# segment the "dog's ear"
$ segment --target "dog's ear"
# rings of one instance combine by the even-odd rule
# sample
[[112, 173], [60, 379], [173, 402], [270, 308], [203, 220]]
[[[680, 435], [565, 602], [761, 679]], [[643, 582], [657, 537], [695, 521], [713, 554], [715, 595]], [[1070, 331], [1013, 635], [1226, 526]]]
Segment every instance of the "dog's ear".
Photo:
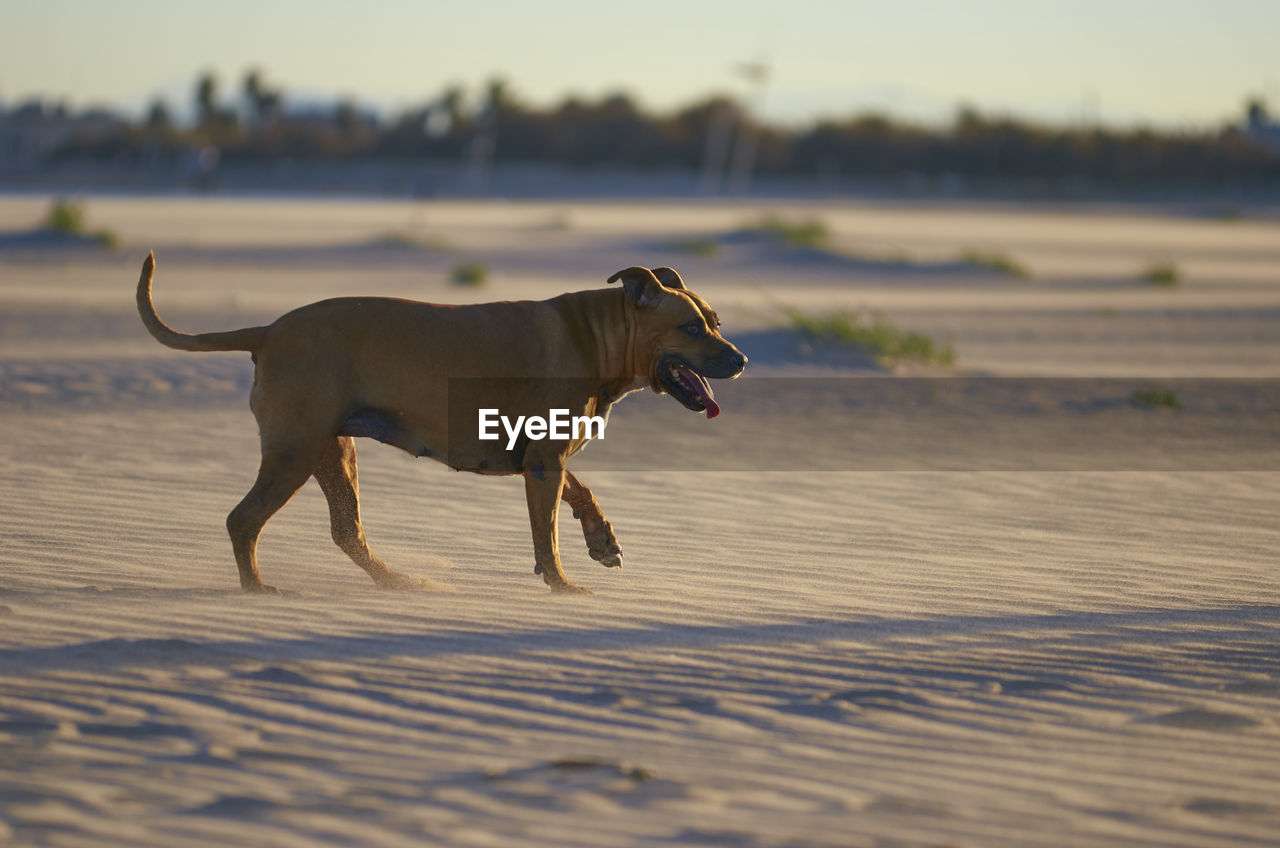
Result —
[[639, 266], [633, 266], [615, 273], [606, 281], [612, 283], [620, 280], [628, 297], [639, 307], [655, 307], [661, 298], [662, 286], [658, 279], [650, 269]]
[[652, 269], [654, 276], [667, 288], [678, 290], [686, 290], [681, 278], [675, 270], [669, 267], [664, 266]]

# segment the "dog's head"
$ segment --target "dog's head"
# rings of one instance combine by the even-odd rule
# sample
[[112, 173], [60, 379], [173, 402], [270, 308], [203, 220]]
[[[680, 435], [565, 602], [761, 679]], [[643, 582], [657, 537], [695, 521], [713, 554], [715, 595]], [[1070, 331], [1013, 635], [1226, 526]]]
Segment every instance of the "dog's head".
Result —
[[733, 379], [741, 374], [748, 358], [720, 335], [718, 318], [705, 300], [685, 287], [679, 275], [669, 267], [651, 269], [635, 266], [616, 272], [607, 282], [621, 281], [627, 296], [635, 304], [637, 320], [635, 350], [638, 368], [644, 368], [653, 391], [668, 394], [692, 411], [706, 411], [708, 419], [717, 416], [720, 409], [705, 378]]

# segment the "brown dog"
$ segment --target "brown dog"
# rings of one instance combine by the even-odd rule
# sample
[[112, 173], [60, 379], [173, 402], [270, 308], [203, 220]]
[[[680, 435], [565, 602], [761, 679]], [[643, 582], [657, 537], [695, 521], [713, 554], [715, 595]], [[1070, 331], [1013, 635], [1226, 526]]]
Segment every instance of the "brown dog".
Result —
[[591, 557], [607, 566], [621, 565], [620, 548], [591, 491], [566, 470], [566, 461], [586, 444], [585, 433], [565, 440], [522, 436], [482, 441], [478, 421], [481, 410], [492, 409], [511, 420], [567, 409], [571, 416], [608, 416], [611, 405], [627, 393], [647, 386], [713, 418], [720, 411], [704, 378], [737, 378], [748, 359], [719, 334], [716, 313], [669, 268], [630, 267], [608, 278], [624, 287], [563, 294], [549, 300], [446, 306], [390, 298], [356, 297], [324, 300], [289, 312], [268, 326], [190, 335], [173, 330], [158, 317], [151, 299], [155, 256], [148, 254], [137, 288], [138, 310], [147, 329], [162, 344], [185, 351], [250, 351], [257, 368], [249, 402], [260, 429], [262, 460], [255, 484], [226, 520], [244, 590], [275, 591], [261, 581], [256, 559], [257, 540], [266, 522], [313, 475], [328, 499], [333, 540], [382, 587], [406, 588], [422, 584], [390, 569], [369, 550], [361, 524], [353, 436], [365, 436], [474, 473], [524, 476], [537, 572], [553, 590], [582, 591], [566, 579], [558, 551], [557, 512], [562, 498], [581, 522]]

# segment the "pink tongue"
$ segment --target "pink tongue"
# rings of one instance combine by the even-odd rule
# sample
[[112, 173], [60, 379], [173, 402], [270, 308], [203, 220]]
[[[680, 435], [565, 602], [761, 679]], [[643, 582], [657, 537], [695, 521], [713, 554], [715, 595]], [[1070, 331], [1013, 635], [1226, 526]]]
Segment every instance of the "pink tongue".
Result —
[[682, 366], [678, 369], [681, 381], [686, 388], [690, 389], [704, 406], [707, 419], [716, 418], [720, 413], [720, 408], [715, 401], [709, 388], [704, 381], [687, 367]]

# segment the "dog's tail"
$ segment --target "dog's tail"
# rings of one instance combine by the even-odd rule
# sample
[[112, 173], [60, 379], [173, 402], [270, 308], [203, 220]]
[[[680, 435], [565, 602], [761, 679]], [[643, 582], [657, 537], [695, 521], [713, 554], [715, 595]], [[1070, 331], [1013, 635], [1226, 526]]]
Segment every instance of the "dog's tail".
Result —
[[230, 331], [193, 334], [182, 333], [170, 327], [161, 320], [156, 311], [151, 296], [151, 290], [155, 266], [154, 253], [149, 253], [143, 265], [137, 289], [137, 305], [143, 323], [156, 340], [169, 347], [186, 351], [230, 351], [234, 350], [255, 351], [260, 349], [267, 327], [251, 327]]

